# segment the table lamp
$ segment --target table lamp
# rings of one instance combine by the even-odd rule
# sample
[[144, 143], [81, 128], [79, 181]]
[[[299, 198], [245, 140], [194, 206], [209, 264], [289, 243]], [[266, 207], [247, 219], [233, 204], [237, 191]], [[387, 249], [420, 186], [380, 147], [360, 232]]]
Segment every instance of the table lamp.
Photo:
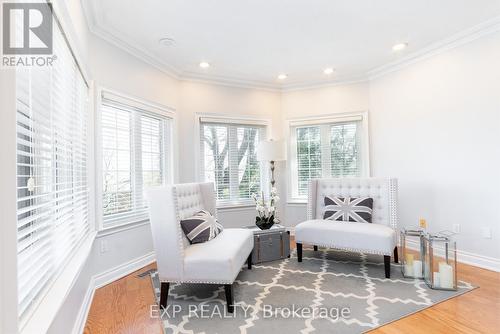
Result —
[[286, 146], [284, 140], [274, 140], [265, 140], [260, 142], [257, 149], [257, 161], [269, 161], [271, 170], [271, 186], [274, 187], [275, 182], [274, 177], [275, 161], [282, 161], [286, 160]]

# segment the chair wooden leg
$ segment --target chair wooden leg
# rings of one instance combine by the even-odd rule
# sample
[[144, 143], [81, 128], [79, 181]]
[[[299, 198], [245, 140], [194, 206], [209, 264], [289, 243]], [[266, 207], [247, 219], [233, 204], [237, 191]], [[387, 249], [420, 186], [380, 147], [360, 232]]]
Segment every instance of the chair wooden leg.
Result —
[[167, 282], [161, 282], [160, 297], [160, 308], [166, 308], [167, 304], [167, 300], [169, 289], [169, 283]]
[[318, 246], [314, 245], [314, 247], [313, 245], [314, 251], [318, 251]]
[[231, 284], [225, 284], [224, 286], [226, 298], [227, 305], [227, 309], [228, 313], [233, 313], [234, 311], [234, 304], [233, 289], [233, 285]]
[[250, 269], [251, 271], [252, 267], [252, 256], [253, 252], [250, 252], [250, 253], [247, 259], [247, 263], [248, 269]]
[[384, 259], [385, 275], [386, 278], [390, 278], [390, 264], [391, 256], [389, 255], [384, 255]]
[[302, 262], [302, 243], [296, 243], [297, 249], [297, 254], [298, 262]]
[[398, 263], [398, 250], [397, 245], [394, 249], [394, 262], [397, 263]]

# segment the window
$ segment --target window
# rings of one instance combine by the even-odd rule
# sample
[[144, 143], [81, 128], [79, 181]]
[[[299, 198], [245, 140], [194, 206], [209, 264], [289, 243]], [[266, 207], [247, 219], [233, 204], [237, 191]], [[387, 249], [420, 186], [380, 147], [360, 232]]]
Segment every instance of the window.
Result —
[[200, 126], [201, 162], [201, 179], [207, 182], [215, 182], [217, 200], [219, 205], [232, 205], [251, 204], [252, 193], [260, 193], [263, 175], [261, 171], [261, 164], [257, 159], [256, 154], [257, 144], [265, 137], [265, 126], [254, 124], [222, 123], [224, 122], [202, 118]]
[[291, 153], [291, 164], [292, 168], [291, 175], [291, 199], [305, 199], [307, 196], [309, 180], [314, 178], [345, 177], [358, 177], [368, 175], [368, 164], [366, 124], [366, 115], [358, 115], [351, 117], [342, 117], [331, 119], [308, 120], [303, 122], [295, 121], [290, 123]]
[[152, 107], [109, 93], [103, 92], [101, 107], [101, 114], [102, 186], [102, 204], [103, 228], [129, 223], [147, 220], [148, 216], [144, 192], [147, 187], [160, 185], [171, 180], [170, 153], [171, 118], [164, 112], [156, 110]]
[[17, 221], [18, 311], [21, 328], [27, 320], [71, 258], [90, 234], [91, 228], [89, 224], [89, 196], [87, 134], [88, 111], [87, 107], [88, 87], [58, 24], [54, 21], [53, 34], [53, 51], [57, 58], [52, 66], [33, 67], [29, 69], [17, 68], [16, 73], [17, 125]]

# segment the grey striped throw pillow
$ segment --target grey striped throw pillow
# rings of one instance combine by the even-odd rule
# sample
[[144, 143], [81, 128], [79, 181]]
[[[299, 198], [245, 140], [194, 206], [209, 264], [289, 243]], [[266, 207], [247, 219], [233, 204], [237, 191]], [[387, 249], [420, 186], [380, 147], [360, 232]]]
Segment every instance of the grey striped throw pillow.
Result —
[[215, 217], [211, 215], [208, 211], [202, 210], [197, 213], [193, 216], [186, 219], [180, 221], [181, 227], [184, 233], [191, 244], [202, 243], [214, 239], [217, 235], [221, 233], [223, 229], [222, 225], [218, 223]]

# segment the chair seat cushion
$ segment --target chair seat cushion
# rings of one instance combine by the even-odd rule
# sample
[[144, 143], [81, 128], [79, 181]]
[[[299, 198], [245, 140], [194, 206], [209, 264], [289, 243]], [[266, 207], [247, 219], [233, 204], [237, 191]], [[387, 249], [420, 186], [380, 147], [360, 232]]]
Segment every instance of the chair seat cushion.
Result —
[[391, 254], [396, 244], [396, 232], [390, 227], [380, 224], [372, 224], [353, 222], [343, 222], [318, 219], [305, 221], [299, 224], [295, 227], [295, 236], [296, 242], [349, 250], [369, 253], [389, 255]]
[[183, 281], [223, 283], [232, 283], [238, 274], [253, 248], [253, 235], [252, 231], [245, 229], [229, 228], [231, 229], [225, 229], [215, 238], [203, 243], [190, 245], [184, 249], [184, 274]]

